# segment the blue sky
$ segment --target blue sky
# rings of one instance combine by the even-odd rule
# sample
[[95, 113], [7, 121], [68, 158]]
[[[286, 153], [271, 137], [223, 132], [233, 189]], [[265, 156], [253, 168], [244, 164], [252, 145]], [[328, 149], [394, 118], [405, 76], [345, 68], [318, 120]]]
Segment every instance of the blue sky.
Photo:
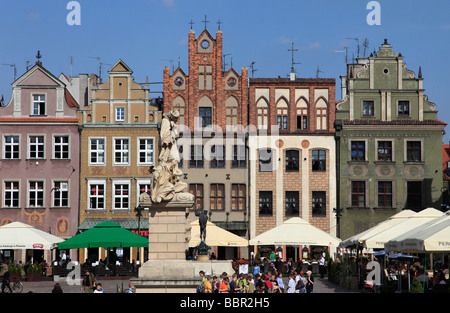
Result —
[[[337, 99], [341, 99], [339, 76], [345, 73], [345, 54], [340, 52], [347, 46], [350, 58], [357, 55], [357, 41], [349, 38], [359, 38], [361, 47], [360, 55], [363, 56], [363, 41], [367, 38], [369, 42], [367, 54], [380, 47], [385, 37], [396, 52], [401, 52], [409, 69], [415, 72], [422, 66], [425, 89], [430, 101], [436, 103], [438, 110], [438, 118], [450, 124], [450, 107], [447, 94], [450, 86], [449, 66], [450, 44], [450, 1], [378, 0], [381, 7], [381, 25], [369, 25], [365, 19], [371, 11], [366, 8], [370, 0], [269, 0], [133, 0], [129, 1], [103, 0], [77, 0], [81, 7], [81, 25], [68, 26], [66, 18], [70, 11], [66, 7], [70, 0], [18, 0], [14, 1], [1, 1], [0, 8], [0, 63], [16, 65], [17, 78], [25, 72], [27, 59], [33, 66], [37, 51], [41, 50], [43, 66], [57, 76], [61, 73], [77, 75], [81, 73], [98, 73], [98, 56], [104, 64], [102, 77], [119, 58], [129, 65], [137, 82], [144, 82], [147, 75], [152, 83], [161, 81], [164, 64], [172, 67], [170, 60], [180, 60], [182, 68], [187, 72], [187, 38], [191, 19], [194, 23], [193, 28], [198, 36], [204, 29], [203, 19], [207, 14], [207, 28], [214, 36], [218, 26], [216, 21], [221, 20], [224, 41], [223, 51], [227, 56], [227, 64], [233, 59], [233, 66], [239, 73], [241, 67], [255, 61], [255, 77], [284, 77], [289, 73], [291, 65], [291, 54], [288, 50], [292, 42], [299, 51], [295, 53], [296, 69], [298, 77], [316, 77], [317, 66], [321, 69], [320, 77], [335, 78], [337, 82]], [[0, 98], [3, 94], [7, 103], [11, 97], [11, 84], [13, 80], [13, 67], [6, 65], [0, 65]], [[450, 129], [448, 129], [443, 142], [450, 142]], [[160, 85], [153, 85], [153, 91], [161, 91]], [[70, 56], [74, 62], [71, 69]]]

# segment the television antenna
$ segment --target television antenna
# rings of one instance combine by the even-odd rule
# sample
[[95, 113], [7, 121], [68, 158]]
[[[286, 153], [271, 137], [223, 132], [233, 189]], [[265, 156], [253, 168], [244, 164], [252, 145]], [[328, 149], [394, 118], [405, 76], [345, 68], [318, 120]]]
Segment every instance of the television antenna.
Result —
[[171, 59], [159, 59], [162, 61], [167, 61], [171, 62], [172, 66], [172, 75], [175, 71], [175, 69], [174, 64], [175, 60]]
[[292, 48], [287, 50], [292, 52], [292, 54], [291, 69], [291, 73], [294, 73], [295, 72], [294, 65], [297, 64], [302, 64], [298, 62], [295, 62], [294, 59], [294, 52], [297, 52], [298, 50], [299, 49], [294, 49], [294, 44], [292, 41]]
[[365, 38], [363, 43], [364, 51], [364, 57], [366, 57], [366, 50], [368, 50], [369, 46], [369, 40], [366, 38]]
[[319, 66], [317, 66], [316, 74], [316, 78], [319, 78], [319, 73], [324, 73], [324, 72], [320, 70]]
[[343, 53], [345, 53], [345, 64], [348, 64], [348, 47], [344, 47], [344, 50], [343, 51], [339, 50], [335, 50], [334, 52]]
[[9, 66], [13, 68], [14, 81], [16, 80], [17, 72], [16, 65], [14, 64], [0, 64], [2, 65]]
[[230, 55], [232, 54], [223, 54], [223, 72], [226, 72], [226, 65], [228, 65], [225, 60], [225, 57]]
[[255, 72], [258, 70], [254, 68], [254, 66], [256, 62], [254, 61], [252, 61], [250, 66], [252, 75], [252, 79], [254, 76], [254, 72]]
[[104, 63], [102, 62], [100, 57], [90, 57], [88, 58], [93, 58], [98, 60], [99, 62], [99, 79], [101, 83], [102, 80], [102, 69], [103, 65], [112, 65], [110, 64]]
[[357, 58], [359, 58], [360, 54], [360, 49], [359, 38], [345, 38], [348, 39], [355, 40], [357, 43]]

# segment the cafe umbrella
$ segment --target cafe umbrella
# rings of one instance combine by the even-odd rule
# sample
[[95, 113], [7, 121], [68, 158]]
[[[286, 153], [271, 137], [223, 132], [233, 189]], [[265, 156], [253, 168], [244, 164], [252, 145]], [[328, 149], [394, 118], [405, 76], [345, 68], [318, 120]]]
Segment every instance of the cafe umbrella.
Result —
[[141, 236], [123, 228], [119, 225], [109, 221], [106, 221], [96, 225], [90, 229], [79, 234], [58, 244], [58, 249], [96, 248], [131, 247], [148, 247], [149, 242], [147, 238]]
[[19, 222], [14, 222], [7, 224], [0, 227], [0, 249], [10, 249], [14, 250], [21, 249], [38, 249], [51, 250], [60, 242], [64, 241], [64, 239], [46, 232], [33, 227], [34, 226]]

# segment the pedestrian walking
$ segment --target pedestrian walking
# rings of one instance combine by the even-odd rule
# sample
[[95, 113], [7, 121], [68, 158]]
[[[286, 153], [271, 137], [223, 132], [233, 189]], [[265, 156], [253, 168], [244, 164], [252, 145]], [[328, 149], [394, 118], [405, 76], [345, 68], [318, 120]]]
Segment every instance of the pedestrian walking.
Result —
[[306, 284], [306, 293], [313, 293], [314, 282], [314, 278], [311, 271], [307, 271]]
[[83, 278], [82, 283], [81, 290], [85, 292], [86, 293], [92, 293], [94, 290], [96, 281], [94, 275], [87, 269]]
[[296, 283], [293, 275], [291, 274], [289, 274], [288, 277], [289, 281], [288, 279], [288, 288], [286, 292], [287, 293], [295, 293]]

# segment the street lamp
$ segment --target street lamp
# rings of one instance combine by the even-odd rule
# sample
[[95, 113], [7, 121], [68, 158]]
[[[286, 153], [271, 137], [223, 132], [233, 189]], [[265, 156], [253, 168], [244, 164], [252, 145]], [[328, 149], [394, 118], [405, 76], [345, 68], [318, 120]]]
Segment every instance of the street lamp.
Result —
[[[142, 216], [142, 212], [144, 209], [144, 207], [141, 207], [139, 204], [136, 208], [135, 206], [136, 217], [138, 218], [138, 234], [141, 235], [140, 230], [140, 219]], [[139, 263], [140, 257], [140, 248], [138, 248], [137, 251], [137, 260]]]

